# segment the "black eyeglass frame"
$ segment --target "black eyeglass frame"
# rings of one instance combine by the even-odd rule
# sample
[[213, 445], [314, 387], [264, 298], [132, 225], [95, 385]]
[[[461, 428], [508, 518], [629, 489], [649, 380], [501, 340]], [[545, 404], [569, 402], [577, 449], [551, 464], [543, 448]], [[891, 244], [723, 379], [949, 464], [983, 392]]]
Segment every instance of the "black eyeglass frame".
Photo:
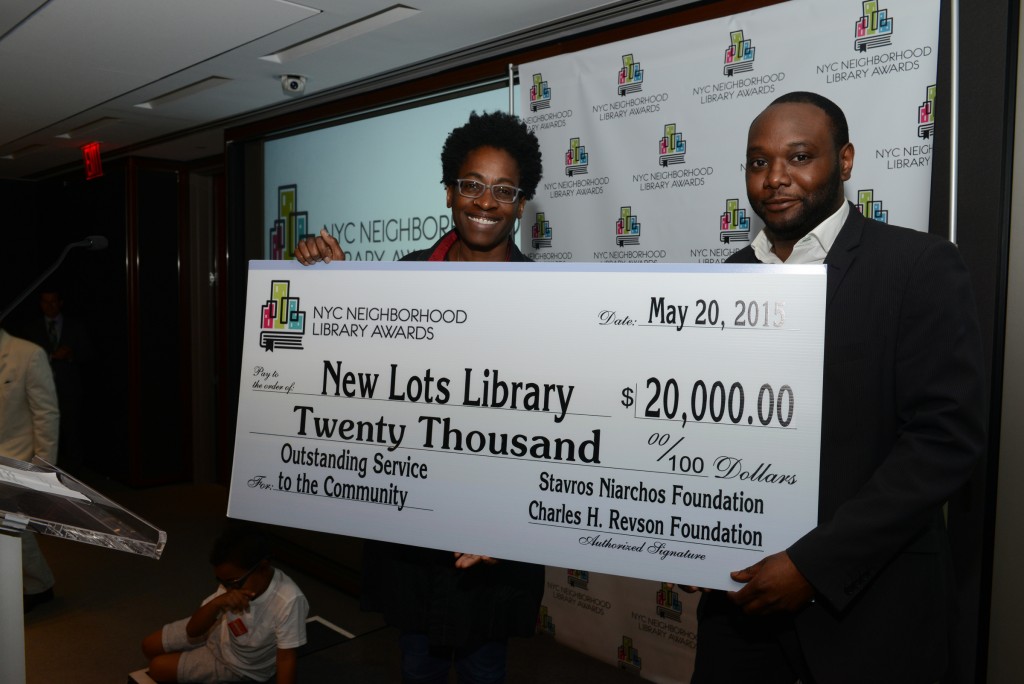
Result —
[[244, 574], [237, 578], [232, 580], [222, 580], [218, 578], [218, 583], [227, 590], [239, 589], [245, 584], [248, 579], [259, 567], [266, 559], [262, 559], [247, 570]]

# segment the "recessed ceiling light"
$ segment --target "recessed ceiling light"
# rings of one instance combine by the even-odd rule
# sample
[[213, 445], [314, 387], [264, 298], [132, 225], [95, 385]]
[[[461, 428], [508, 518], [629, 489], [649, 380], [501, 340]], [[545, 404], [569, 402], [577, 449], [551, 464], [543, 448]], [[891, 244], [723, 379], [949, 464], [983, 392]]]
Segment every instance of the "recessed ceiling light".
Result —
[[401, 5], [396, 5], [309, 40], [293, 45], [275, 53], [264, 55], [261, 59], [282, 64], [341, 42], [379, 29], [420, 13], [420, 10]]
[[87, 134], [121, 121], [113, 117], [104, 117], [82, 125], [63, 133], [58, 134], [54, 137], [65, 139], [71, 139], [84, 137]]
[[232, 80], [227, 78], [213, 76], [175, 90], [142, 103], [136, 104], [135, 107], [146, 109], [156, 109], [206, 90], [226, 84]]
[[32, 144], [13, 151], [4, 155], [0, 155], [0, 158], [8, 160], [12, 160], [20, 158], [32, 153], [39, 151], [45, 147], [43, 144]]

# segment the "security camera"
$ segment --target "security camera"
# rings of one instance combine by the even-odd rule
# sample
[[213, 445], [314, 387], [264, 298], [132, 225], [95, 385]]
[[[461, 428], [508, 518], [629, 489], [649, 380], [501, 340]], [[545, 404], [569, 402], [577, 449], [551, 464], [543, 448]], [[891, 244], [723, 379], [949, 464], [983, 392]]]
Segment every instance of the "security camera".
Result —
[[282, 89], [285, 94], [291, 96], [301, 96], [305, 91], [307, 80], [306, 76], [285, 74], [280, 77]]

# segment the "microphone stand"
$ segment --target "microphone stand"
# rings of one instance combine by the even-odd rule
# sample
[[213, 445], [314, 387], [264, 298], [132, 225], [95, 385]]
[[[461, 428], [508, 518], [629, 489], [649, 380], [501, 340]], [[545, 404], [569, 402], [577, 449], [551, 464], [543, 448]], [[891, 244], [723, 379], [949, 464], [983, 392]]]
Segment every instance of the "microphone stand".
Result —
[[67, 244], [56, 261], [37, 278], [28, 288], [15, 298], [13, 302], [0, 312], [0, 323], [30, 294], [58, 268], [70, 250], [81, 247], [94, 251], [105, 249], [108, 243], [106, 236], [89, 236], [78, 242]]

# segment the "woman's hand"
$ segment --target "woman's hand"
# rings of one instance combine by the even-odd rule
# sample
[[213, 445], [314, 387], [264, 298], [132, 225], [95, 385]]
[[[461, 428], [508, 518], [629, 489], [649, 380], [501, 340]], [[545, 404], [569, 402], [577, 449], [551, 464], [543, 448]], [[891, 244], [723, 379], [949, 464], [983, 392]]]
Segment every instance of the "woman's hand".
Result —
[[305, 266], [312, 265], [320, 261], [330, 263], [334, 260], [345, 260], [345, 255], [337, 239], [331, 235], [324, 227], [319, 235], [305, 238], [298, 243], [295, 249], [295, 259]]

